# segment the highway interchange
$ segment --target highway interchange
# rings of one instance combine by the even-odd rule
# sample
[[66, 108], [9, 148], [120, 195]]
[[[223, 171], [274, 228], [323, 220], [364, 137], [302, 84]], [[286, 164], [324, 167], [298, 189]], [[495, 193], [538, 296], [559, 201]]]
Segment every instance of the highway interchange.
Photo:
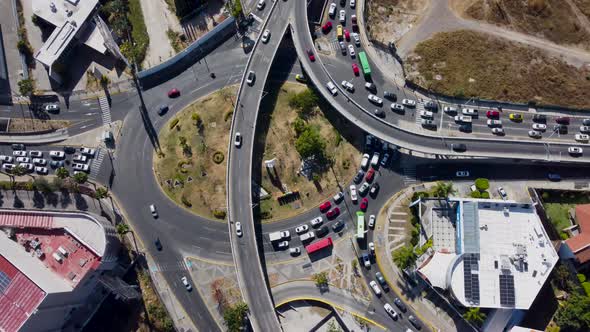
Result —
[[[526, 112], [522, 125], [503, 118], [507, 134], [504, 138], [493, 137], [481, 119], [474, 126], [473, 134], [465, 135], [470, 141], [451, 136], [442, 140], [440, 131], [426, 132], [420, 130], [412, 109], [407, 110], [404, 115], [392, 113], [385, 99], [385, 119], [373, 116], [374, 105], [368, 101], [362, 76], [356, 77], [352, 74], [350, 56], [342, 56], [337, 50], [335, 57], [317, 53], [308, 25], [306, 2], [287, 0], [267, 3], [266, 9], [257, 13], [266, 23], [255, 22], [250, 31], [270, 30], [272, 34], [268, 44], [256, 43], [250, 53], [244, 52], [239, 39], [230, 39], [207, 57], [207, 65], [198, 63], [172, 80], [141, 93], [146, 112], [139, 111], [140, 99], [135, 91], [112, 95], [111, 112], [113, 120], [125, 120], [112, 162], [105, 162], [96, 181], [110, 186], [133, 229], [157, 264], [158, 271], [164, 275], [174, 294], [199, 330], [208, 331], [221, 330], [197, 292], [187, 293], [180, 281], [187, 268], [184, 258], [190, 256], [226, 263], [234, 261], [238, 272], [240, 288], [250, 308], [250, 321], [255, 331], [276, 331], [280, 329], [265, 275], [265, 262], [290, 259], [287, 251], [278, 251], [269, 243], [267, 233], [278, 230], [291, 229], [320, 215], [316, 207], [296, 217], [263, 225], [254, 217], [257, 205], [251, 189], [252, 172], [259, 167], [253, 160], [258, 110], [266, 85], [277, 77], [293, 79], [295, 73], [303, 73], [335, 110], [367, 132], [408, 150], [439, 156], [440, 167], [436, 170], [423, 164], [433, 163], [401, 154], [387, 166], [380, 169], [376, 179], [382, 186], [376, 198], [370, 200], [367, 215], [376, 213], [388, 198], [405, 186], [399, 160], [405, 159], [417, 165], [417, 180], [452, 179], [456, 170], [468, 167], [473, 176], [482, 175], [509, 179], [528, 178], [545, 178], [548, 171], [561, 173], [563, 177], [584, 178], [586, 170], [577, 166], [569, 168], [536, 164], [532, 173], [529, 161], [588, 161], [589, 157], [572, 158], [565, 151], [573, 142], [573, 133], [552, 138], [557, 143], [539, 144], [526, 136], [532, 115]], [[238, 131], [244, 137], [242, 146], [236, 149], [230, 139], [228, 162], [228, 223], [210, 220], [187, 211], [173, 203], [160, 189], [152, 168], [153, 153], [159, 131], [174, 114], [197, 99], [232, 84], [240, 84], [241, 88], [235, 106], [231, 138]], [[96, 101], [72, 101], [68, 108], [63, 107], [59, 117], [75, 124], [68, 129], [71, 136], [103, 125]], [[383, 90], [393, 91], [399, 98], [421, 99], [413, 91], [390, 83], [371, 61], [373, 71], [372, 80], [377, 86], [381, 98]], [[392, 321], [383, 310], [382, 299], [373, 298], [373, 319], [394, 330], [407, 326], [407, 321]], [[356, 209], [347, 193], [340, 206], [343, 213], [336, 219], [345, 223], [344, 234], [355, 230], [352, 217]], [[332, 79], [339, 87], [342, 80], [351, 80], [356, 88], [355, 94], [346, 93], [340, 88], [337, 96], [330, 95], [324, 85]], [[497, 158], [496, 164], [474, 162], [469, 164], [443, 159], [461, 156]], [[286, 31], [290, 33], [301, 67], [294, 65], [294, 51], [280, 49], [279, 45]], [[459, 135], [452, 121], [440, 112], [435, 117], [439, 128], [449, 127]], [[467, 151], [461, 155], [449, 147], [454, 143], [467, 143]], [[181, 97], [170, 101], [165, 94], [172, 88], [180, 89]], [[251, 70], [257, 74], [253, 86], [245, 84], [245, 75]], [[162, 103], [170, 105], [170, 112], [160, 117], [155, 112]], [[149, 204], [157, 204], [160, 217], [153, 219], [148, 209]], [[244, 234], [241, 238], [235, 236], [234, 224], [237, 220], [241, 222]], [[311, 63], [306, 53], [307, 49], [313, 49], [317, 60]], [[153, 243], [156, 238], [160, 239], [164, 249], [158, 252]], [[364, 277], [374, 280], [375, 265]], [[574, 117], [571, 127], [580, 126], [581, 118]], [[290, 244], [297, 247], [300, 243], [295, 236]], [[327, 38], [335, 39], [333, 30]], [[215, 79], [209, 76], [210, 71], [215, 73]], [[385, 297], [391, 303], [390, 294]]]

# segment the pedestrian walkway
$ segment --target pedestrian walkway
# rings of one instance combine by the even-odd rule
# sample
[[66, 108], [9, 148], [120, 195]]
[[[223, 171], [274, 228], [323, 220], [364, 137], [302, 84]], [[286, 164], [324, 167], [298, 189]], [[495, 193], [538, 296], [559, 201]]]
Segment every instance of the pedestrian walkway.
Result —
[[402, 170], [402, 176], [405, 187], [406, 186], [412, 185], [417, 183], [416, 174], [416, 166], [413, 164], [409, 164], [407, 158], [402, 158], [400, 165], [400, 166]]
[[189, 269], [190, 268], [184, 260], [179, 260], [181, 261], [175, 261], [163, 262], [159, 263], [155, 262], [151, 265], [149, 266], [150, 270], [152, 273], [161, 272], [168, 272], [185, 271]]
[[102, 116], [103, 124], [106, 125], [110, 124], [112, 120], [111, 121], [111, 117], [110, 106], [107, 98], [105, 95], [101, 95], [98, 99], [102, 114]]
[[90, 178], [95, 181], [99, 173], [105, 154], [104, 149], [98, 148], [96, 152], [95, 159], [91, 160], [90, 169]]

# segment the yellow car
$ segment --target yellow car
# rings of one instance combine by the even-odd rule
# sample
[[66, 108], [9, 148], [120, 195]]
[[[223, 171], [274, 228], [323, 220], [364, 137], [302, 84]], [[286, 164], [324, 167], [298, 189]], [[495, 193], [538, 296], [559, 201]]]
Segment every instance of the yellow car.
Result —
[[343, 29], [342, 25], [338, 25], [337, 28], [337, 37], [340, 41], [343, 37]]
[[307, 81], [307, 80], [303, 75], [299, 74], [298, 73], [295, 77], [296, 80], [302, 83], [306, 83]]
[[520, 114], [515, 113], [511, 113], [509, 116], [509, 119], [513, 121], [519, 122], [523, 120], [523, 116]]

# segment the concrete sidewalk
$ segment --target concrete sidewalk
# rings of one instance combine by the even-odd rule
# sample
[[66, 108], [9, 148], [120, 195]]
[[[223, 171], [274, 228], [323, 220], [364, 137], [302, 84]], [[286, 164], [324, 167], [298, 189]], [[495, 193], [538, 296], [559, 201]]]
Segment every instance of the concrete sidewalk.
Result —
[[67, 128], [63, 128], [49, 133], [43, 134], [21, 135], [0, 135], [0, 142], [10, 144], [14, 143], [31, 144], [47, 144], [59, 142], [64, 140], [68, 138], [69, 136]]

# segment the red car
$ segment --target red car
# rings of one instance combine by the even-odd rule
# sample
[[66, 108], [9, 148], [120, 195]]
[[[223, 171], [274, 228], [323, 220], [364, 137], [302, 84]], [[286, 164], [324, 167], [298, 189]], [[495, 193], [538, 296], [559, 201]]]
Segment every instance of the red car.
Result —
[[168, 92], [168, 97], [171, 98], [175, 98], [179, 96], [180, 96], [180, 91], [178, 89], [174, 88], [172, 89]]
[[331, 210], [326, 214], [327, 218], [331, 218], [330, 219], [334, 218], [339, 215], [340, 211], [338, 207], [335, 207], [335, 208]]
[[325, 34], [329, 32], [332, 28], [332, 23], [329, 21], [327, 22], [322, 26], [322, 30]]
[[312, 50], [310, 48], [309, 50], [308, 48], [307, 53], [309, 57], [310, 61], [314, 62], [315, 61], [315, 57]]
[[353, 63], [352, 66], [353, 73], [357, 76], [359, 76], [359, 68], [357, 64]]
[[344, 35], [346, 40], [349, 41], [350, 41], [350, 34], [348, 29], [344, 29]]
[[491, 110], [490, 110], [486, 112], [487, 117], [490, 118], [498, 118], [500, 115], [499, 111]]
[[570, 123], [570, 118], [568, 117], [558, 117], [554, 120], [559, 124], [565, 125], [569, 125]]
[[330, 201], [327, 201], [323, 203], [319, 206], [320, 212], [322, 212], [322, 213], [327, 211], [331, 208], [331, 204]]
[[366, 211], [366, 210], [368, 206], [368, 200], [367, 198], [363, 198], [361, 201], [360, 208], [362, 211]]
[[367, 182], [372, 182], [374, 177], [375, 171], [372, 167], [367, 173], [365, 178]]

